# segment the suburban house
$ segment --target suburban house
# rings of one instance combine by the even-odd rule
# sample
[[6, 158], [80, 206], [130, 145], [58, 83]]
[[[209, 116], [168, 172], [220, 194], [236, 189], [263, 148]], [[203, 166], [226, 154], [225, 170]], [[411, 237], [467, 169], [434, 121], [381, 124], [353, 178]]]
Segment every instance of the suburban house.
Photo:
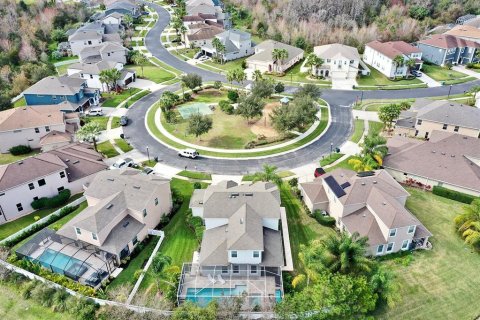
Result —
[[80, 143], [73, 143], [6, 165], [0, 166], [0, 224], [16, 219], [33, 211], [31, 204], [34, 200], [44, 197], [51, 197], [57, 195], [60, 190], [69, 189], [73, 195], [82, 191], [85, 185], [93, 181], [93, 177], [99, 172], [107, 169], [107, 165], [103, 163], [101, 155], [93, 150], [90, 146]]
[[116, 12], [114, 12], [105, 16], [101, 19], [102, 23], [108, 25], [121, 25], [123, 21], [123, 19], [122, 19], [124, 15], [120, 13]]
[[466, 40], [475, 42], [480, 43], [480, 29], [474, 26], [468, 25], [458, 25], [453, 28], [445, 33], [445, 34], [450, 35], [452, 35], [463, 39]]
[[[272, 40], [266, 40], [254, 47], [255, 54], [246, 59], [247, 64], [247, 68], [254, 70], [259, 70], [262, 72], [275, 72], [282, 73], [304, 58], [304, 50], [293, 46]], [[282, 61], [272, 59], [272, 52], [276, 49], [288, 51], [288, 57]]]
[[83, 49], [97, 46], [101, 44], [106, 42], [115, 43], [120, 46], [124, 43], [120, 35], [121, 30], [120, 25], [114, 24], [104, 24], [100, 21], [96, 21], [79, 28], [76, 32], [70, 35], [68, 39], [71, 51], [73, 55], [79, 55]]
[[331, 44], [314, 47], [313, 55], [314, 54], [323, 60], [323, 64], [319, 67], [313, 67], [313, 68], [306, 66], [306, 60], [301, 69], [302, 72], [312, 72], [313, 75], [327, 78], [338, 79], [346, 79], [355, 80], [359, 74], [368, 75], [370, 72], [369, 68], [361, 61], [357, 48], [344, 45], [343, 44], [335, 43], [336, 44]]
[[224, 12], [221, 1], [215, 0], [190, 0], [186, 2], [186, 9], [187, 13], [186, 17], [197, 16], [201, 16], [209, 20], [214, 18], [211, 17], [215, 17], [215, 21], [223, 25], [228, 30], [231, 26], [230, 15], [226, 12]]
[[98, 105], [100, 97], [100, 93], [98, 89], [88, 88], [86, 80], [78, 78], [64, 76], [58, 77], [54, 76], [50, 76], [42, 79], [27, 89], [23, 93], [27, 106], [38, 105], [47, 105], [58, 104], [64, 101], [72, 103], [75, 107], [74, 111], [82, 111], [92, 105]]
[[[223, 32], [215, 35], [216, 39], [217, 37], [223, 45], [225, 50], [219, 54], [222, 58], [223, 61], [228, 61], [233, 60], [254, 54], [254, 50], [251, 38], [251, 34], [246, 32], [234, 29], [223, 31]], [[217, 50], [213, 46], [211, 41], [209, 41], [204, 43], [201, 47], [202, 52], [206, 55], [211, 56], [217, 56]]]
[[40, 106], [27, 106], [10, 109], [0, 112], [0, 153], [8, 153], [10, 148], [19, 145], [25, 145], [29, 146], [33, 149], [42, 149], [42, 151], [47, 151], [70, 143], [73, 139], [73, 133], [80, 127], [80, 122], [78, 114], [74, 112], [66, 113], [62, 110], [68, 102], [64, 102], [56, 105]]
[[134, 18], [138, 18], [141, 14], [139, 7], [133, 2], [135, 1], [124, 1], [120, 0], [112, 3], [106, 6], [106, 9], [104, 13], [106, 17], [107, 16], [111, 14], [116, 13], [124, 15], [129, 15], [133, 17]]
[[426, 39], [417, 42], [417, 46], [422, 52], [422, 59], [434, 64], [444, 66], [448, 64], [456, 65], [459, 64], [465, 64], [473, 62], [476, 60], [476, 54], [480, 49], [480, 44], [472, 41], [463, 39], [452, 35], [444, 34], [431, 35]]
[[197, 28], [198, 24], [194, 25], [189, 25], [187, 33], [185, 35], [185, 39], [184, 39], [186, 47], [200, 47], [207, 44], [207, 43], [211, 43], [212, 39], [217, 35], [225, 31], [223, 28], [213, 25], [202, 25]]
[[113, 42], [104, 42], [96, 46], [86, 47], [80, 51], [79, 56], [79, 60], [83, 63], [94, 63], [102, 61], [110, 61], [117, 62], [121, 63], [125, 65], [127, 62], [127, 56], [129, 51], [130, 50], [117, 43]]
[[413, 104], [409, 110], [402, 111], [399, 118], [396, 122], [395, 127], [395, 134], [400, 135], [414, 137], [420, 137], [428, 139], [434, 130], [440, 130], [460, 134], [476, 138], [480, 138], [480, 109], [469, 106], [456, 103], [452, 101], [423, 99], [417, 99]]
[[383, 255], [401, 251], [427, 247], [429, 238], [432, 234], [426, 229], [416, 217], [405, 208], [405, 203], [409, 195], [399, 183], [395, 181], [387, 171], [383, 170], [363, 172], [357, 173], [351, 170], [343, 169], [338, 169], [317, 178], [313, 181], [299, 184], [299, 188], [306, 205], [312, 211], [319, 210], [336, 219], [336, 225], [339, 230], [352, 234], [356, 232], [361, 236], [367, 236], [369, 245], [368, 254], [374, 256]]
[[[283, 298], [282, 277], [282, 269], [285, 265], [280, 225], [287, 226], [285, 210], [281, 205], [280, 192], [275, 184], [262, 182], [240, 185], [232, 181], [223, 181], [206, 189], [196, 189], [190, 201], [190, 206], [193, 216], [204, 219], [205, 227], [200, 252], [195, 252], [192, 264], [184, 264], [178, 291], [178, 302], [191, 301], [204, 305], [215, 298], [238, 296], [245, 293], [249, 307], [271, 305]], [[283, 231], [283, 244], [289, 243], [288, 234]], [[290, 256], [290, 247], [284, 249]]]
[[[409, 44], [403, 41], [392, 41], [383, 43], [378, 41], [373, 41], [366, 44], [363, 56], [363, 61], [370, 65], [389, 78], [400, 77], [406, 77], [409, 73], [409, 69], [404, 62], [411, 60], [415, 60], [415, 65], [414, 69], [420, 70], [422, 66], [422, 53], [420, 49]], [[397, 65], [394, 60], [398, 56], [402, 57], [404, 61], [403, 65]]]
[[100, 82], [100, 73], [105, 70], [115, 69], [121, 72], [121, 76], [116, 84], [121, 87], [124, 87], [136, 80], [136, 74], [134, 70], [125, 69], [123, 64], [119, 62], [109, 61], [101, 61], [99, 62], [90, 64], [82, 63], [76, 63], [69, 65], [67, 71], [67, 75], [71, 77], [78, 77], [86, 80], [88, 88], [95, 88], [101, 91], [108, 91], [107, 84]]
[[209, 24], [221, 25], [222, 24], [218, 22], [216, 15], [212, 14], [204, 14], [200, 13], [196, 15], [187, 16], [189, 15], [183, 17], [183, 25], [187, 27], [193, 24], [198, 24], [202, 23]]
[[399, 136], [395, 136], [388, 140], [387, 145], [390, 153], [384, 159], [383, 167], [398, 181], [403, 182], [409, 181], [418, 182], [428, 187], [439, 186], [480, 197], [480, 139], [474, 137], [442, 131], [434, 131], [427, 141]]
[[169, 181], [145, 174], [138, 170], [130, 169], [104, 171], [98, 174], [87, 187], [84, 194], [88, 206], [56, 232], [46, 227], [16, 251], [17, 255], [39, 263], [45, 268], [68, 277], [83, 284], [98, 288], [133, 251], [138, 244], [151, 234], [158, 235], [159, 231], [153, 229], [158, 225], [162, 216], [169, 213], [172, 205]]

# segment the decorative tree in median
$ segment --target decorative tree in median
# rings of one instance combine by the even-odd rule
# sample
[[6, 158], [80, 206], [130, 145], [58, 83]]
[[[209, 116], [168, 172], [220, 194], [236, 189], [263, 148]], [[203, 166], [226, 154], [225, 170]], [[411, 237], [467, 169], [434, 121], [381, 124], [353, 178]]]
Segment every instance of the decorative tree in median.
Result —
[[236, 112], [247, 120], [247, 123], [250, 123], [250, 120], [258, 116], [262, 116], [265, 103], [264, 103], [260, 97], [251, 94], [249, 95], [241, 95], [238, 106]]
[[185, 85], [187, 87], [193, 91], [195, 92], [196, 88], [199, 87], [199, 89], [202, 85], [202, 77], [199, 75], [194, 73], [190, 73], [190, 74], [183, 75], [181, 78], [181, 80]]
[[80, 128], [75, 134], [77, 139], [79, 140], [88, 141], [92, 141], [94, 146], [95, 151], [99, 151], [97, 149], [97, 145], [96, 140], [102, 129], [98, 122], [89, 122]]
[[188, 122], [188, 134], [192, 134], [193, 135], [197, 138], [211, 130], [213, 126], [213, 122], [211, 118], [205, 115], [199, 114], [201, 113], [197, 113], [190, 116]]
[[178, 95], [170, 91], [166, 91], [162, 93], [162, 95], [159, 100], [160, 107], [162, 108], [162, 111], [166, 112], [173, 108], [178, 102], [180, 98]]

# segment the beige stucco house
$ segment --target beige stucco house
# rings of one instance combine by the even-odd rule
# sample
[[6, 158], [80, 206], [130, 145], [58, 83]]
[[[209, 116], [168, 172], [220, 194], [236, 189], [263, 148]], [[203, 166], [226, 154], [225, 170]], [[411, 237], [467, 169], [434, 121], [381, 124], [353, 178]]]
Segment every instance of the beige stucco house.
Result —
[[405, 208], [405, 202], [409, 195], [392, 177], [387, 171], [382, 170], [359, 173], [344, 169], [338, 169], [317, 178], [312, 182], [300, 183], [299, 188], [306, 205], [311, 211], [321, 210], [335, 219], [337, 228], [350, 234], [357, 232], [362, 236], [368, 237], [369, 248], [368, 255], [381, 255], [418, 248], [424, 248], [428, 246], [428, 240], [431, 234], [421, 223], [418, 219]]
[[[247, 67], [252, 70], [258, 70], [262, 72], [275, 72], [282, 73], [304, 58], [304, 50], [287, 44], [272, 40], [266, 40], [254, 47], [255, 51], [255, 54], [246, 59]], [[288, 53], [288, 57], [282, 61], [275, 61], [272, 58], [272, 52], [276, 49], [285, 49]]]

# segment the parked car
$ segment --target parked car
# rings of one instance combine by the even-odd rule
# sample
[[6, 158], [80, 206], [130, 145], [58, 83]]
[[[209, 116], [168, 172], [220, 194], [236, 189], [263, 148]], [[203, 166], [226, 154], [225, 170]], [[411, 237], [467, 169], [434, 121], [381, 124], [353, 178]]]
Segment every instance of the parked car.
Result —
[[127, 126], [128, 124], [128, 118], [127, 116], [123, 116], [121, 117], [119, 122], [121, 126]]
[[320, 176], [326, 173], [324, 169], [322, 168], [316, 168], [314, 172], [314, 176], [315, 178]]
[[121, 159], [116, 162], [111, 166], [110, 165], [110, 169], [120, 169], [126, 167], [135, 167], [136, 165], [132, 158], [125, 158], [123, 159]]
[[185, 149], [180, 151], [179, 151], [178, 155], [182, 157], [186, 157], [188, 158], [195, 159], [200, 154], [194, 149]]
[[202, 51], [198, 51], [200, 52], [195, 53], [193, 57], [194, 59], [198, 59], [203, 56], [203, 55]]
[[103, 111], [101, 107], [92, 107], [84, 113], [89, 116], [101, 116], [103, 115]]
[[205, 61], [209, 59], [209, 57], [205, 55], [203, 56], [202, 56], [197, 60], [201, 61]]
[[141, 171], [147, 175], [151, 174], [155, 171], [153, 169], [149, 167], [146, 167]]
[[410, 72], [413, 74], [411, 75], [414, 75], [416, 77], [421, 77], [422, 75], [422, 73], [420, 71], [414, 70]]

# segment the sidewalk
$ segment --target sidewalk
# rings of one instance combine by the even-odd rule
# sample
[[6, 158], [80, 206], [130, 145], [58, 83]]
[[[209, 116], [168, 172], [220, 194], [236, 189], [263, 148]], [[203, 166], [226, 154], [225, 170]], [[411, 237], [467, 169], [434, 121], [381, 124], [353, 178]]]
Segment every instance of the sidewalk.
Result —
[[454, 66], [453, 65], [452, 70], [460, 72], [465, 74], [469, 76], [476, 77], [474, 78], [480, 79], [480, 72], [478, 72], [468, 69], [464, 66]]
[[430, 77], [424, 73], [422, 71], [422, 76], [418, 78], [420, 80], [426, 84], [427, 84], [428, 87], [439, 87], [443, 85], [439, 82]]

